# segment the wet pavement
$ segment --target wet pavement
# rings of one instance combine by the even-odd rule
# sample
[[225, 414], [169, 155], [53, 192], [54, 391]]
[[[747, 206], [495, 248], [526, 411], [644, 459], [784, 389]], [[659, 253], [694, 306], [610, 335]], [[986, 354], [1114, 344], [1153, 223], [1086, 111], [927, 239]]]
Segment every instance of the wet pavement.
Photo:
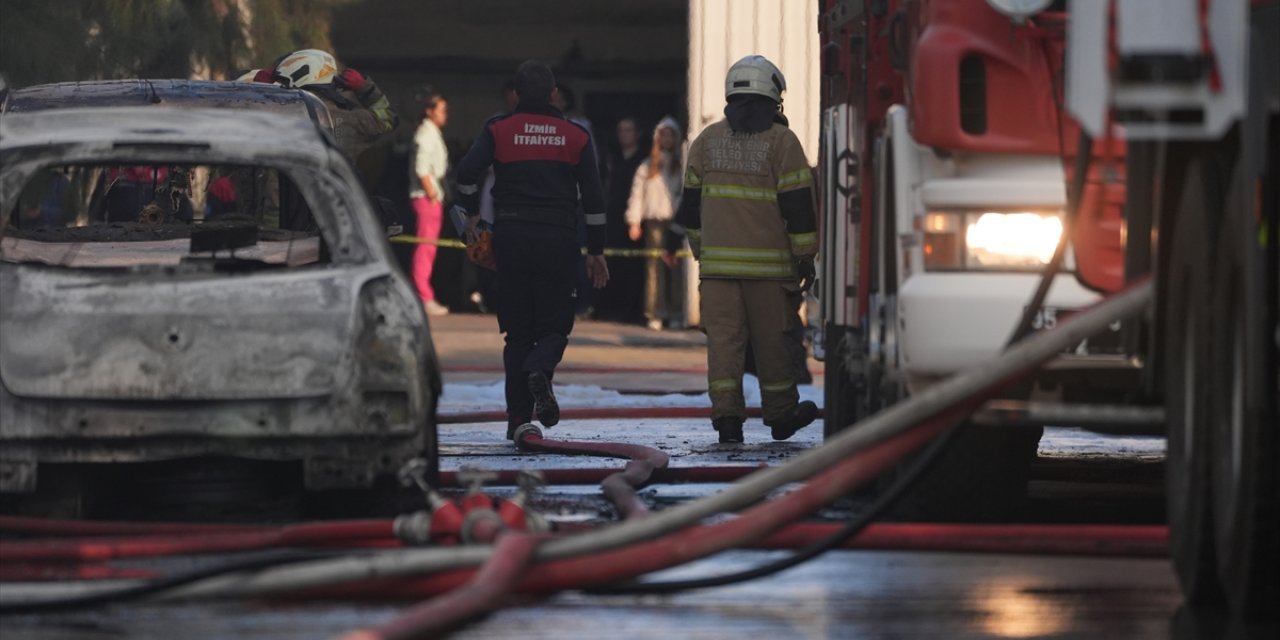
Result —
[[[834, 638], [1276, 638], [1280, 630], [1275, 624], [1246, 624], [1186, 612], [1167, 559], [883, 551], [836, 551], [776, 575], [736, 585], [663, 596], [604, 596], [570, 592], [539, 600], [518, 602], [451, 635], [456, 638], [734, 638], [757, 637]], [[272, 605], [234, 602], [167, 606], [136, 604], [83, 612], [0, 618], [2, 640], [82, 638], [276, 638], [281, 639], [330, 638], [390, 619], [409, 605], [348, 603]], [[1050, 429], [1044, 438], [1031, 489], [1033, 506], [1024, 515], [1035, 522], [1159, 522], [1159, 467], [1164, 445], [1158, 439], [1110, 438], [1072, 429]], [[627, 398], [664, 388], [696, 395], [705, 389], [703, 341], [697, 332], [650, 332], [642, 328], [580, 322], [556, 385], [593, 385], [624, 391]], [[821, 442], [821, 424], [814, 424], [786, 442], [773, 442], [757, 418], [747, 423], [745, 446], [719, 446], [705, 419], [648, 418], [636, 420], [568, 420], [545, 434], [548, 438], [646, 443], [664, 450], [677, 468], [711, 465], [776, 465]], [[441, 413], [501, 409], [500, 393], [489, 403], [467, 392], [491, 388], [498, 379], [500, 339], [490, 316], [451, 316], [431, 320], [448, 385]], [[442, 468], [622, 468], [622, 460], [520, 453], [504, 437], [504, 422], [441, 425]], [[562, 522], [610, 520], [613, 512], [597, 486], [549, 487], [534, 503]], [[695, 577], [753, 567], [789, 552], [733, 551], [658, 574], [654, 578]], [[725, 485], [656, 485], [644, 489], [640, 495], [655, 509], [715, 492]]]

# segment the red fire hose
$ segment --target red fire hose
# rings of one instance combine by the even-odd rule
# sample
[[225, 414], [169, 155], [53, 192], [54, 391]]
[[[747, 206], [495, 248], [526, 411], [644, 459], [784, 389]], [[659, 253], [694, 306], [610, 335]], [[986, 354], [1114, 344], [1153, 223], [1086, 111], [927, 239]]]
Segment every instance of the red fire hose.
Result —
[[[1162, 525], [1047, 525], [1013, 524], [990, 525], [915, 523], [873, 523], [844, 545], [845, 549], [932, 551], [1015, 554], [1147, 557], [1168, 557], [1168, 529]], [[827, 523], [800, 523], [791, 525], [757, 542], [752, 548], [767, 549], [798, 549], [829, 537], [844, 525]]]
[[211, 524], [191, 523], [168, 523], [74, 520], [0, 515], [0, 532], [65, 536], [130, 535], [159, 534], [199, 534], [235, 531], [255, 531], [264, 529], [262, 525]]
[[[755, 465], [661, 468], [654, 469], [650, 479], [650, 483], [731, 483], [761, 469], [768, 469], [766, 464]], [[560, 468], [538, 470], [548, 485], [585, 485], [602, 483], [606, 477], [619, 472], [614, 468]], [[495, 475], [490, 484], [499, 485], [515, 485], [521, 471], [505, 469], [503, 470], [486, 470]], [[439, 476], [440, 486], [465, 486], [464, 482], [460, 481], [458, 471], [440, 471]]]
[[148, 536], [96, 539], [63, 539], [28, 542], [6, 542], [0, 549], [0, 563], [101, 560], [113, 558], [147, 557], [244, 551], [283, 546], [326, 546], [336, 542], [347, 542], [394, 538], [393, 520], [363, 520], [303, 524], [271, 529], [217, 532], [202, 535]]
[[534, 551], [543, 538], [530, 534], [512, 533], [499, 537], [493, 556], [473, 576], [467, 584], [441, 597], [433, 599], [408, 611], [389, 622], [373, 629], [356, 631], [342, 636], [341, 640], [409, 640], [415, 638], [427, 638], [458, 625], [476, 616], [497, 608], [528, 567]]
[[145, 569], [112, 567], [99, 563], [72, 564], [58, 563], [16, 563], [0, 565], [0, 581], [11, 582], [80, 581], [141, 579], [150, 580], [157, 577], [157, 572]]
[[619, 510], [625, 519], [642, 516], [648, 513], [648, 509], [635, 490], [645, 485], [655, 470], [665, 468], [669, 462], [669, 456], [660, 450], [640, 445], [610, 443], [570, 442], [544, 439], [538, 429], [532, 425], [524, 425], [514, 434], [517, 445], [521, 450], [576, 455], [594, 455], [629, 459], [624, 471], [610, 475], [601, 482], [605, 495]]

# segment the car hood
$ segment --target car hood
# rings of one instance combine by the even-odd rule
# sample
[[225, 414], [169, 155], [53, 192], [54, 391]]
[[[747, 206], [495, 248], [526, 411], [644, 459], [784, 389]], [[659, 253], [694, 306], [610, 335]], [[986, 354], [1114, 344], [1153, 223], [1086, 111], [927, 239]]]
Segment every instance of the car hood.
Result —
[[351, 374], [360, 286], [378, 274], [369, 269], [311, 268], [237, 275], [209, 274], [103, 272], [8, 264], [0, 265], [0, 383], [12, 394], [23, 397], [114, 400], [216, 400], [325, 396], [347, 383]]

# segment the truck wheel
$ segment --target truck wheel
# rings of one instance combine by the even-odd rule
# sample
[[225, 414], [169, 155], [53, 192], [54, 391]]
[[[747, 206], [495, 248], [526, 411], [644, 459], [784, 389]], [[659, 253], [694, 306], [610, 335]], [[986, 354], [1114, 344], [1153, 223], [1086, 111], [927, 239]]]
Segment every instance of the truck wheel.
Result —
[[824, 333], [826, 340], [826, 356], [824, 363], [824, 438], [830, 438], [859, 419], [856, 409], [857, 405], [856, 395], [859, 391], [853, 381], [851, 372], [846, 367], [846, 355], [856, 342], [856, 333], [849, 327], [828, 325]]
[[[933, 462], [889, 511], [892, 518], [909, 521], [994, 522], [1018, 519], [1019, 512], [1027, 503], [1027, 487], [1043, 427], [1001, 427], [964, 424]], [[911, 465], [910, 461], [899, 465], [885, 474], [879, 485], [883, 491], [896, 482]]]
[[1166, 504], [1173, 564], [1188, 602], [1201, 603], [1220, 601], [1221, 595], [1216, 578], [1209, 505], [1209, 476], [1210, 444], [1208, 424], [1209, 322], [1209, 227], [1205, 213], [1220, 206], [1223, 190], [1212, 161], [1197, 157], [1188, 168], [1173, 224], [1174, 239], [1160, 285], [1159, 316], [1165, 320], [1161, 350], [1166, 362], [1164, 381], [1167, 423]]
[[1239, 171], [1224, 212], [1224, 224], [1217, 251], [1219, 266], [1214, 285], [1213, 411], [1212, 474], [1214, 529], [1219, 580], [1231, 610], [1244, 614], [1280, 615], [1274, 607], [1280, 600], [1280, 475], [1275, 464], [1280, 457], [1280, 415], [1277, 411], [1278, 385], [1277, 310], [1275, 261], [1268, 262], [1252, 204], [1255, 185], [1245, 171]]

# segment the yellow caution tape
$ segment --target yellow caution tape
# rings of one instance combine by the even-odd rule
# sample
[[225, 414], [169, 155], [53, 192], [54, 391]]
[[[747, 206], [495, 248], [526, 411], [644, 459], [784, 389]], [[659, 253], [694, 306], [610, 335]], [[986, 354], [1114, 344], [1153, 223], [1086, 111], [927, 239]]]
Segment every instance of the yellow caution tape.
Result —
[[[388, 238], [389, 242], [404, 244], [426, 244], [435, 245], [442, 248], [465, 249], [465, 245], [462, 241], [455, 239], [429, 239], [408, 235], [399, 235]], [[630, 249], [604, 248], [604, 255], [608, 257], [649, 258], [661, 258], [665, 252], [660, 249]], [[680, 258], [692, 256], [691, 252], [686, 250], [680, 250], [673, 255]]]
[[389, 242], [407, 244], [426, 244], [435, 245], [440, 247], [464, 249], [466, 244], [461, 241], [454, 239], [433, 239], [421, 238], [410, 235], [399, 235], [388, 238]]

